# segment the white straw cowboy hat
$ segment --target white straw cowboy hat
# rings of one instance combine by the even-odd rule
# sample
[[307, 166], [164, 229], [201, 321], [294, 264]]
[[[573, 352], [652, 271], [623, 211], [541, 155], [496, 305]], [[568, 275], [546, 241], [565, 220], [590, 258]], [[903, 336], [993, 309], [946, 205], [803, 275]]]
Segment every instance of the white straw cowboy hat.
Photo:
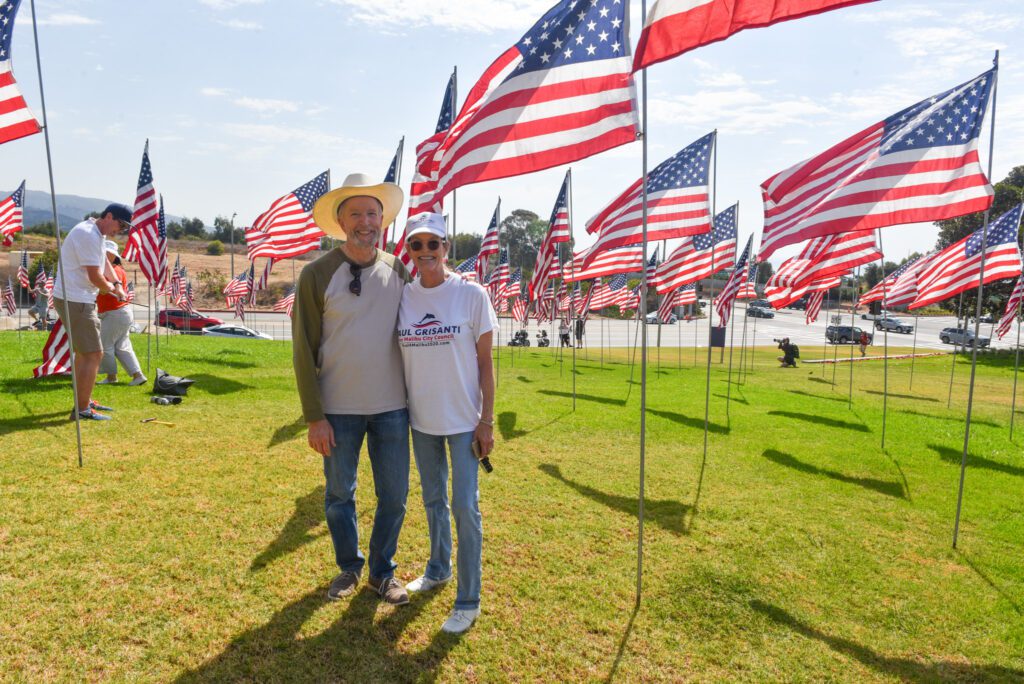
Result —
[[382, 228], [390, 225], [396, 219], [404, 200], [404, 193], [398, 185], [386, 182], [378, 183], [365, 173], [353, 173], [346, 177], [342, 186], [323, 195], [315, 204], [313, 210], [313, 218], [317, 225], [329, 236], [342, 239], [346, 238], [338, 220], [338, 209], [345, 200], [359, 196], [368, 196], [377, 199], [382, 205], [383, 211], [381, 224]]

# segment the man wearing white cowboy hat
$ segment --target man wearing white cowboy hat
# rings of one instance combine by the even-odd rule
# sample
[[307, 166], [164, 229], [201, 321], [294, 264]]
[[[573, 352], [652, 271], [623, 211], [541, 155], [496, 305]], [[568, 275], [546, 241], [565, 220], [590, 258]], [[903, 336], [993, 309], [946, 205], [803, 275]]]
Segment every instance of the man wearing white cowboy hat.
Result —
[[[408, 604], [408, 593], [394, 577], [397, 540], [405, 517], [409, 475], [409, 428], [403, 368], [396, 335], [396, 321], [404, 285], [411, 277], [399, 259], [376, 248], [382, 227], [391, 224], [401, 208], [404, 194], [396, 184], [376, 183], [363, 173], [349, 174], [342, 187], [324, 194], [313, 207], [313, 218], [326, 235], [344, 239], [342, 244], [303, 268], [297, 285], [293, 316], [293, 363], [310, 447], [323, 456], [326, 518], [340, 572], [331, 582], [327, 597], [334, 601], [355, 591], [364, 565], [369, 564], [369, 583], [389, 604]], [[360, 550], [355, 503], [358, 457], [366, 438], [378, 501], [366, 560]]]

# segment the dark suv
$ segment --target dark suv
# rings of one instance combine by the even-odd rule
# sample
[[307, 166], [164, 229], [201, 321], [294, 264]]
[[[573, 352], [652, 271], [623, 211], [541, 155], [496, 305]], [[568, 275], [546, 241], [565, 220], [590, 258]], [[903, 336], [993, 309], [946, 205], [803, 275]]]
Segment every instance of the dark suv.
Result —
[[[863, 331], [860, 327], [850, 326], [839, 326], [829, 325], [826, 330], [826, 337], [829, 342], [841, 344], [853, 343], [858, 344]], [[867, 332], [869, 343], [873, 340], [873, 335]]]
[[173, 330], [194, 331], [200, 331], [206, 327], [222, 324], [224, 321], [216, 318], [204, 316], [197, 313], [190, 314], [182, 310], [172, 309], [166, 309], [160, 311], [157, 318], [156, 325], [166, 327]]

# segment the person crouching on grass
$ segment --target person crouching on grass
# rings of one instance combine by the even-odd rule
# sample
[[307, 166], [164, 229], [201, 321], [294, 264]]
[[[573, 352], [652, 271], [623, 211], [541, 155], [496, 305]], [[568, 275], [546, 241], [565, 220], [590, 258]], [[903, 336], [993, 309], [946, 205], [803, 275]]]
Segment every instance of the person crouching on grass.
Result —
[[[458, 540], [457, 565], [457, 592], [453, 610], [441, 629], [454, 635], [468, 630], [479, 614], [482, 567], [482, 516], [479, 508], [478, 459], [489, 455], [494, 446], [493, 425], [495, 388], [491, 356], [492, 335], [498, 321], [485, 288], [447, 272], [445, 262], [449, 247], [444, 218], [432, 212], [414, 216], [406, 229], [406, 248], [419, 272], [419, 279], [405, 286], [399, 311], [398, 334], [408, 394], [414, 456], [419, 473], [430, 538], [430, 556], [423, 575], [405, 586], [411, 594], [441, 587], [452, 579], [450, 515], [454, 515]], [[445, 452], [446, 441], [451, 460], [452, 480], [452, 501], [450, 509], [447, 491], [448, 457]]]

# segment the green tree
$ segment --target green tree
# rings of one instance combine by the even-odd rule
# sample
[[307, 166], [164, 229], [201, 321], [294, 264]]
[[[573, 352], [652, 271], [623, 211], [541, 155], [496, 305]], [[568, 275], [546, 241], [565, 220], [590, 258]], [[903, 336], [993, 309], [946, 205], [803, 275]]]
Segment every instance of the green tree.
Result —
[[182, 218], [181, 225], [186, 237], [201, 239], [206, 239], [210, 236], [206, 232], [204, 224], [200, 218]]
[[234, 233], [234, 241], [235, 245], [244, 244], [244, 230], [238, 227], [232, 228], [230, 219], [223, 216], [217, 216], [214, 221], [213, 234], [213, 238], [228, 244], [232, 243], [232, 230]]
[[774, 271], [771, 263], [767, 261], [758, 263], [756, 273], [756, 282], [760, 284], [765, 284], [772, 275], [773, 275]]
[[510, 268], [522, 267], [526, 269], [531, 269], [536, 260], [537, 252], [548, 226], [548, 222], [539, 219], [538, 215], [529, 210], [521, 209], [516, 209], [502, 221], [501, 234], [502, 246], [508, 249]]
[[170, 239], [181, 240], [185, 235], [184, 229], [181, 223], [177, 222], [171, 222], [167, 227], [167, 235]]
[[224, 246], [222, 242], [218, 240], [214, 240], [209, 242], [206, 249], [206, 254], [213, 256], [219, 256], [224, 254], [225, 252]]
[[467, 258], [479, 252], [482, 241], [482, 236], [472, 233], [460, 233], [455, 236], [453, 247], [454, 252], [459, 259]]

